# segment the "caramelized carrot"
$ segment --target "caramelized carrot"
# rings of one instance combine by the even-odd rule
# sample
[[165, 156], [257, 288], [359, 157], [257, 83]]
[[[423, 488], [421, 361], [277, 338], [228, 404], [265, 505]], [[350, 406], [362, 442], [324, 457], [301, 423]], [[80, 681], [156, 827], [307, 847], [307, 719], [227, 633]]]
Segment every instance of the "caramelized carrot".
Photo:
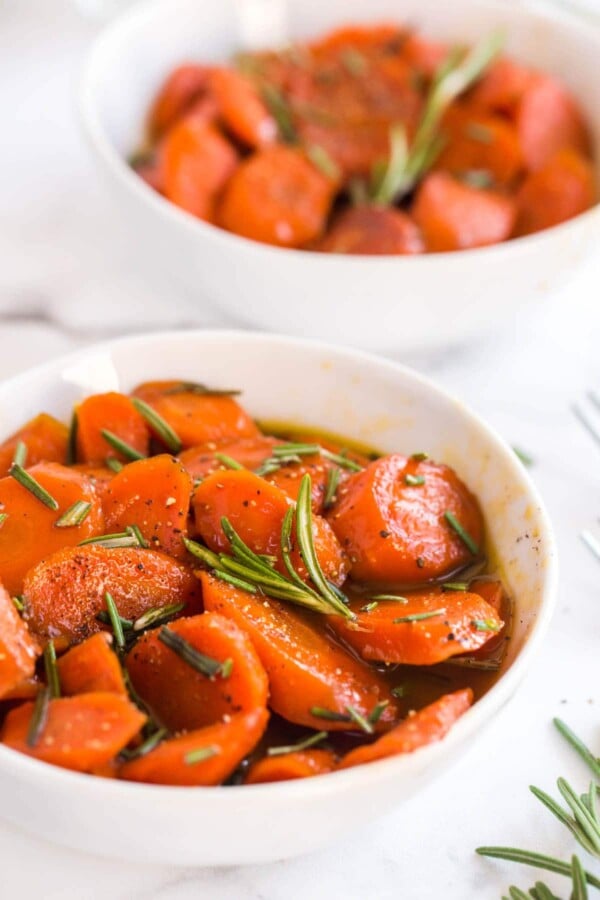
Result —
[[353, 622], [332, 616], [330, 625], [339, 636], [365, 659], [390, 663], [423, 666], [434, 665], [456, 655], [477, 650], [497, 635], [503, 624], [496, 610], [478, 594], [465, 591], [447, 591], [438, 588], [405, 595], [404, 602], [378, 601], [373, 608], [364, 611], [365, 600], [355, 601], [351, 607], [358, 617]]
[[470, 585], [470, 590], [483, 598], [496, 612], [500, 617], [505, 600], [505, 593], [501, 581], [491, 581], [480, 579], [476, 579]]
[[181, 538], [187, 535], [187, 523], [193, 479], [179, 462], [169, 455], [162, 454], [157, 456], [132, 463], [116, 474], [106, 492], [104, 504], [107, 532], [122, 532], [128, 526], [137, 525], [142, 535], [152, 548], [176, 557], [184, 556], [186, 551]]
[[[323, 510], [323, 506], [329, 474], [329, 472], [335, 465], [319, 454], [301, 456], [301, 462], [292, 462], [282, 465], [274, 471], [264, 476], [269, 483], [275, 485], [294, 501], [297, 499], [302, 477], [306, 474], [311, 475], [311, 504], [314, 512], [320, 514]], [[340, 485], [347, 477], [347, 471], [340, 469], [339, 481]]]
[[208, 84], [208, 70], [204, 67], [196, 64], [188, 63], [178, 67], [168, 76], [156, 98], [150, 111], [148, 125], [150, 134], [154, 138], [160, 137], [187, 111], [197, 98], [203, 94]]
[[222, 227], [239, 235], [270, 244], [287, 247], [299, 247], [319, 237], [323, 231], [333, 197], [332, 183], [309, 162], [300, 151], [281, 145], [273, 145], [259, 150], [241, 164], [228, 182], [217, 213], [217, 221]]
[[[363, 471], [354, 475], [340, 488], [338, 501], [328, 514], [327, 519], [352, 561], [351, 576], [357, 580], [386, 586], [395, 585], [418, 584], [451, 572], [471, 561], [479, 551], [483, 535], [483, 521], [477, 500], [450, 467], [426, 460], [421, 462], [396, 453], [373, 462]], [[446, 513], [450, 514], [471, 540], [472, 547], [460, 536], [446, 517]]]
[[12, 688], [1, 695], [0, 700], [5, 701], [22, 701], [35, 699], [43, 686], [42, 682], [38, 680], [37, 675], [20, 681]]
[[142, 456], [147, 456], [149, 445], [149, 432], [144, 419], [125, 395], [115, 392], [110, 392], [105, 394], [96, 394], [85, 399], [77, 408], [77, 453], [79, 461], [102, 465], [108, 457], [127, 462], [126, 457], [109, 444], [101, 432], [108, 431], [127, 444]]
[[414, 752], [422, 747], [438, 741], [445, 737], [454, 724], [471, 706], [473, 698], [472, 690], [468, 688], [445, 695], [430, 705], [409, 716], [393, 729], [370, 745], [359, 747], [349, 752], [342, 760], [338, 768], [342, 769], [390, 757]]
[[119, 660], [112, 648], [112, 637], [108, 633], [102, 632], [92, 636], [77, 646], [73, 647], [58, 659], [57, 664], [62, 694], [67, 696], [95, 692], [109, 692], [123, 695], [127, 694], [121, 667]]
[[[0, 527], [0, 578], [12, 594], [20, 594], [25, 574], [44, 557], [62, 548], [74, 545], [85, 539], [102, 533], [104, 525], [102, 509], [91, 482], [83, 475], [57, 463], [39, 463], [27, 470], [30, 476], [47, 491], [58, 505], [58, 509], [52, 509], [40, 501], [33, 493], [11, 476], [0, 479], [0, 511], [7, 516]], [[57, 521], [77, 500], [90, 504], [89, 513], [79, 525], [68, 527], [57, 527]]]
[[232, 621], [214, 613], [206, 613], [200, 616], [181, 619], [168, 625], [169, 630], [182, 638], [196, 650], [215, 661], [227, 665], [211, 677], [197, 671], [161, 641], [161, 629], [146, 632], [128, 654], [126, 664], [134, 688], [163, 724], [172, 732], [201, 728], [238, 713], [266, 706], [268, 690], [267, 676], [248, 636]]
[[518, 105], [526, 90], [536, 76], [533, 70], [507, 57], [501, 57], [490, 66], [479, 81], [469, 93], [469, 102], [478, 108], [486, 112], [499, 113], [514, 119]]
[[[193, 501], [194, 520], [196, 531], [211, 549], [218, 551], [229, 551], [230, 545], [222, 526], [222, 518], [226, 517], [242, 539], [255, 553], [271, 555], [279, 559], [281, 571], [285, 571], [281, 560], [280, 541], [282, 524], [291, 502], [283, 491], [250, 471], [229, 470], [208, 475], [196, 489]], [[328, 523], [321, 517], [313, 516], [313, 538], [318, 559], [327, 578], [337, 584], [344, 583], [348, 568], [348, 560]], [[307, 578], [307, 574], [297, 547], [292, 543], [291, 559], [302, 578]]]
[[254, 763], [250, 768], [244, 782], [246, 784], [267, 783], [291, 780], [325, 774], [334, 770], [336, 763], [335, 756], [330, 750], [314, 749], [290, 753], [283, 755], [263, 758]]
[[523, 94], [519, 104], [516, 119], [516, 125], [524, 157], [528, 168], [533, 171], [540, 169], [553, 155], [563, 150], [570, 149], [585, 155], [590, 153], [590, 137], [580, 109], [570, 94], [550, 76], [536, 75]]
[[0, 446], [0, 477], [8, 474], [17, 446], [22, 442], [26, 448], [26, 465], [30, 466], [40, 462], [54, 462], [65, 463], [67, 452], [68, 430], [66, 426], [48, 414], [41, 413], [4, 441]]
[[126, 763], [121, 767], [120, 777], [132, 781], [173, 785], [203, 786], [218, 785], [227, 779], [246, 755], [255, 747], [264, 732], [269, 715], [266, 709], [259, 708], [249, 712], [236, 714], [227, 722], [220, 722], [166, 741], [146, 755]]
[[442, 150], [435, 163], [435, 169], [444, 170], [459, 178], [475, 172], [489, 178], [491, 184], [500, 187], [511, 186], [521, 173], [524, 167], [524, 160], [516, 129], [513, 125], [498, 115], [483, 115], [469, 106], [455, 104], [448, 111], [442, 124], [442, 133], [445, 143]]
[[0, 584], [0, 699], [4, 697], [34, 675], [36, 658], [39, 654], [39, 648], [27, 629], [6, 589]]
[[194, 613], [202, 607], [197, 582], [190, 570], [170, 557], [156, 551], [130, 548], [109, 549], [93, 545], [62, 550], [48, 557], [28, 572], [23, 588], [26, 606], [25, 619], [34, 633], [49, 636], [62, 635], [77, 643], [103, 628], [96, 616], [106, 608], [105, 593], [111, 593], [121, 617], [134, 620], [150, 609], [178, 603], [186, 603], [185, 612]]
[[338, 56], [349, 48], [367, 55], [392, 54], [403, 48], [407, 35], [406, 31], [397, 24], [392, 22], [366, 26], [358, 25], [346, 25], [328, 32], [325, 36], [311, 42], [309, 46], [312, 52], [322, 57]]
[[592, 207], [596, 200], [595, 172], [590, 162], [572, 150], [563, 150], [552, 157], [539, 169], [528, 176], [524, 181], [517, 194], [518, 217], [515, 231], [517, 235], [527, 235], [564, 222]]
[[350, 207], [338, 215], [317, 247], [321, 251], [338, 253], [372, 255], [410, 255], [424, 252], [424, 245], [419, 229], [407, 214], [394, 209], [366, 206]]
[[418, 190], [412, 210], [413, 217], [422, 230], [428, 250], [434, 252], [440, 252], [472, 248], [498, 243], [510, 237], [514, 226], [516, 211], [512, 200], [500, 194], [462, 184], [451, 176], [441, 172], [435, 172], [425, 177]]
[[233, 145], [203, 116], [191, 115], [185, 117], [168, 133], [163, 142], [160, 154], [165, 196], [181, 208], [200, 218], [212, 220], [215, 199], [230, 178], [238, 163], [238, 157]]
[[97, 496], [102, 504], [103, 508], [107, 497], [107, 493], [111, 482], [115, 475], [115, 472], [107, 466], [103, 466], [85, 463], [78, 463], [70, 467], [75, 471], [77, 471], [84, 475], [89, 480], [93, 487]]
[[114, 693], [94, 692], [67, 698], [54, 699], [49, 702], [46, 721], [34, 745], [28, 739], [34, 707], [34, 703], [26, 703], [11, 711], [6, 717], [0, 736], [4, 744], [39, 760], [79, 772], [88, 772], [110, 761], [134, 738], [146, 721], [146, 717], [127, 699]]
[[201, 479], [215, 471], [227, 468], [215, 454], [223, 454], [233, 459], [245, 468], [255, 470], [272, 455], [273, 447], [282, 442], [275, 438], [259, 436], [255, 438], [241, 438], [237, 440], [210, 441], [195, 447], [190, 448], [179, 455], [179, 460], [193, 479]]
[[[378, 727], [386, 728], [395, 718], [396, 707], [384, 680], [336, 643], [324, 628], [323, 622], [275, 600], [268, 600], [233, 587], [203, 572], [200, 576], [205, 608], [235, 621], [249, 636], [268, 675], [270, 687], [270, 708], [290, 721], [316, 729], [324, 727], [324, 720], [310, 712], [315, 707], [344, 715], [351, 705], [364, 716], [368, 716], [379, 702], [388, 701]], [[326, 720], [327, 730], [347, 730], [352, 727], [348, 722]]]
[[448, 45], [428, 40], [416, 34], [409, 34], [402, 44], [401, 52], [415, 70], [428, 80], [432, 80], [437, 71], [448, 56], [449, 50]]
[[217, 103], [220, 119], [225, 128], [238, 140], [249, 147], [255, 148], [273, 143], [278, 137], [277, 125], [251, 80], [241, 73], [231, 68], [219, 67], [211, 70], [209, 78], [210, 89]]

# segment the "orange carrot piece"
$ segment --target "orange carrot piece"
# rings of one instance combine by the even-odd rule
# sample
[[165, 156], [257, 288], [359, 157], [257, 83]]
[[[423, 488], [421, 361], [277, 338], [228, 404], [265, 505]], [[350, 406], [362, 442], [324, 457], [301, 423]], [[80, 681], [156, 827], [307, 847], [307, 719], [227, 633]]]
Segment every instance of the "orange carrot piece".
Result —
[[6, 717], [0, 736], [4, 744], [20, 752], [45, 762], [75, 771], [88, 772], [110, 761], [134, 738], [146, 721], [146, 717], [127, 699], [114, 693], [94, 692], [66, 698], [54, 699], [49, 702], [46, 722], [34, 746], [30, 746], [27, 739], [34, 707], [34, 703], [26, 703], [11, 711]]
[[272, 145], [258, 151], [242, 163], [230, 179], [217, 212], [217, 223], [227, 230], [264, 243], [287, 247], [299, 247], [319, 237], [323, 231], [333, 198], [333, 183], [309, 162], [300, 151], [283, 145]]
[[432, 252], [443, 252], [492, 245], [508, 239], [513, 231], [516, 214], [515, 204], [511, 199], [492, 191], [479, 189], [462, 183], [444, 172], [434, 172], [426, 176], [418, 190], [412, 210], [413, 217], [422, 230], [428, 250]]
[[95, 616], [106, 608], [105, 592], [111, 593], [121, 617], [134, 620], [150, 609], [178, 603], [186, 603], [185, 613], [192, 614], [201, 609], [200, 594], [196, 580], [190, 570], [170, 557], [156, 551], [130, 548], [109, 549], [99, 546], [92, 545], [62, 550], [48, 557], [28, 572], [23, 586], [26, 606], [25, 618], [34, 633], [49, 636], [62, 635], [77, 643], [104, 628]]
[[533, 171], [540, 169], [550, 158], [560, 151], [567, 149], [573, 150], [589, 156], [591, 145], [589, 133], [581, 111], [574, 99], [563, 86], [547, 75], [536, 75], [521, 97], [516, 117], [516, 125], [524, 157], [528, 168]]
[[251, 80], [241, 73], [231, 68], [219, 67], [211, 70], [209, 78], [210, 90], [216, 100], [220, 119], [225, 128], [238, 140], [249, 147], [255, 148], [270, 144], [277, 140], [278, 130], [276, 123]]
[[348, 208], [338, 215], [316, 248], [323, 252], [370, 255], [411, 255], [424, 252], [424, 245], [419, 229], [408, 215], [397, 210], [377, 207], [360, 206]]
[[291, 780], [325, 774], [334, 770], [336, 763], [335, 756], [331, 751], [316, 749], [295, 752], [273, 757], [264, 757], [253, 764], [250, 768], [244, 783], [249, 784], [268, 783]]
[[[284, 572], [280, 548], [281, 528], [291, 501], [281, 489], [249, 471], [229, 470], [208, 475], [197, 487], [193, 499], [195, 530], [212, 550], [229, 552], [230, 544], [222, 528], [221, 519], [226, 517], [242, 539], [255, 553], [272, 555], [278, 558], [280, 570]], [[348, 569], [348, 560], [329, 524], [319, 516], [313, 516], [313, 538], [317, 555], [323, 571], [328, 579], [339, 585], [344, 582]], [[307, 572], [293, 539], [291, 559], [301, 577], [306, 578]]]
[[397, 24], [384, 22], [373, 25], [345, 25], [327, 33], [310, 44], [311, 51], [319, 56], [335, 56], [349, 48], [369, 55], [390, 54], [402, 48], [407, 35], [405, 30]]
[[499, 113], [514, 119], [518, 105], [526, 90], [535, 77], [535, 72], [530, 68], [520, 64], [508, 57], [501, 57], [489, 67], [481, 79], [469, 93], [469, 102], [483, 111], [488, 112]]
[[186, 553], [182, 540], [186, 535], [192, 485], [191, 477], [181, 464], [171, 456], [162, 454], [157, 456], [132, 463], [116, 474], [106, 492], [104, 504], [107, 532], [123, 532], [127, 526], [137, 525], [142, 535], [152, 548], [180, 558]]
[[259, 436], [255, 438], [241, 438], [237, 440], [210, 441], [188, 449], [182, 452], [179, 456], [180, 462], [194, 479], [202, 479], [213, 472], [227, 468], [214, 454], [225, 454], [233, 459], [245, 468], [255, 470], [268, 458], [272, 455], [273, 447], [282, 442], [276, 438]]
[[[366, 469], [348, 479], [340, 489], [337, 502], [328, 514], [327, 519], [352, 561], [351, 574], [356, 580], [384, 586], [418, 584], [451, 572], [471, 561], [477, 554], [472, 552], [446, 519], [445, 513], [450, 512], [478, 547], [482, 544], [483, 520], [476, 498], [450, 467], [427, 460], [419, 461], [395, 454], [371, 462]], [[424, 483], [410, 484], [413, 478], [424, 478]]]
[[192, 105], [206, 90], [208, 83], [208, 71], [205, 67], [192, 63], [185, 63], [171, 72], [162, 86], [151, 108], [148, 121], [150, 135], [155, 139], [165, 133]]
[[572, 150], [563, 150], [552, 157], [539, 169], [528, 176], [524, 181], [517, 194], [518, 217], [515, 231], [518, 236], [534, 233], [568, 220], [590, 208], [597, 201], [597, 194], [595, 174], [591, 163]]
[[0, 446], [0, 478], [8, 474], [18, 444], [22, 442], [27, 447], [26, 465], [31, 466], [39, 462], [65, 462], [67, 453], [68, 428], [49, 414], [41, 413], [4, 441]]
[[[378, 601], [377, 606], [368, 611], [360, 611], [365, 604], [364, 598], [350, 604], [357, 617], [353, 623], [333, 616], [330, 624], [338, 636], [357, 651], [364, 659], [399, 664], [426, 666], [436, 664], [461, 653], [476, 651], [498, 634], [504, 624], [495, 609], [478, 594], [465, 591], [447, 591], [438, 588], [406, 594], [406, 603], [391, 601]], [[397, 619], [407, 617], [410, 621], [398, 622]]]
[[107, 492], [111, 482], [115, 475], [115, 472], [107, 466], [103, 466], [85, 463], [78, 463], [70, 467], [75, 471], [79, 472], [88, 478], [92, 485], [104, 509], [104, 504], [107, 497]]
[[427, 40], [416, 34], [410, 34], [402, 44], [401, 52], [415, 70], [430, 81], [447, 57], [450, 49], [447, 44]]
[[149, 431], [144, 419], [125, 395], [115, 392], [88, 396], [77, 408], [77, 453], [79, 461], [101, 465], [110, 457], [126, 462], [126, 457], [117, 451], [106, 441], [101, 432], [105, 430], [112, 433], [142, 455], [147, 455], [149, 447]]
[[304, 614], [291, 606], [242, 591], [203, 572], [200, 576], [205, 608], [233, 620], [248, 634], [269, 677], [270, 691], [270, 708], [290, 721], [316, 729], [347, 730], [353, 727], [346, 722], [326, 721], [311, 713], [312, 707], [319, 707], [345, 715], [348, 706], [352, 706], [364, 716], [368, 716], [380, 701], [389, 701], [377, 727], [385, 729], [396, 717], [396, 705], [385, 682], [379, 675], [338, 645], [325, 629], [325, 623], [319, 618]]
[[267, 676], [248, 636], [232, 621], [214, 613], [206, 613], [199, 616], [181, 619], [169, 624], [169, 630], [180, 636], [201, 653], [221, 663], [231, 660], [227, 666], [231, 671], [208, 677], [194, 669], [160, 640], [161, 629], [146, 632], [128, 654], [126, 664], [134, 688], [165, 726], [172, 732], [201, 728], [238, 713], [266, 706], [268, 691]]
[[[104, 519], [100, 503], [90, 481], [83, 475], [57, 463], [39, 463], [26, 471], [58, 502], [58, 510], [50, 509], [14, 478], [10, 476], [0, 480], [0, 511], [8, 516], [0, 527], [0, 578], [10, 593], [20, 595], [25, 574], [44, 557], [64, 547], [74, 545], [85, 539], [103, 533]], [[72, 527], [56, 527], [57, 520], [76, 502], [81, 500], [90, 504], [90, 511], [82, 523]]]
[[73, 647], [57, 660], [57, 664], [62, 694], [68, 696], [96, 692], [107, 692], [126, 695], [127, 692], [119, 660], [112, 648], [112, 637], [105, 631], [92, 636], [80, 644]]
[[500, 581], [490, 581], [479, 579], [475, 579], [470, 585], [469, 590], [481, 596], [496, 612], [501, 617], [502, 611], [505, 600], [505, 594], [503, 586]]
[[428, 706], [409, 716], [393, 729], [370, 745], [359, 747], [349, 752], [341, 761], [338, 768], [342, 769], [390, 757], [414, 752], [420, 748], [443, 739], [455, 723], [471, 706], [474, 697], [471, 689], [467, 688], [443, 696]]
[[0, 584], [0, 698], [5, 698], [8, 693], [13, 691], [27, 679], [31, 679], [34, 674], [36, 658], [39, 654], [40, 650], [17, 611], [13, 601], [4, 587]]
[[20, 681], [12, 688], [1, 695], [0, 700], [5, 701], [23, 701], [35, 699], [43, 686], [42, 682], [38, 680], [37, 675]]
[[[220, 784], [228, 778], [242, 760], [257, 744], [265, 730], [269, 715], [266, 709], [259, 708], [249, 712], [236, 714], [227, 722], [220, 722], [166, 741], [146, 755], [126, 763], [121, 767], [120, 777], [131, 781], [170, 785], [211, 786]], [[195, 762], [195, 756], [201, 757]]]
[[493, 185], [500, 187], [511, 186], [524, 169], [524, 160], [516, 129], [513, 125], [498, 115], [485, 115], [473, 108], [462, 104], [454, 104], [447, 112], [442, 125], [442, 133], [445, 143], [442, 150], [435, 163], [435, 169], [449, 172], [459, 178], [473, 172], [479, 172], [489, 176]]

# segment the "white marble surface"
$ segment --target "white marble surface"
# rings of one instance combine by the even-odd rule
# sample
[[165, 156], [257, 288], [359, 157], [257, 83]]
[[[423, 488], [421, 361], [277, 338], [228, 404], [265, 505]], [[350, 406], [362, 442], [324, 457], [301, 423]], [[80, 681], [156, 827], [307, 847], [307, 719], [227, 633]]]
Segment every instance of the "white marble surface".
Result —
[[[548, 640], [519, 694], [455, 770], [426, 793], [351, 839], [313, 856], [278, 864], [242, 869], [201, 870], [135, 866], [71, 852], [36, 840], [0, 822], [0, 896], [10, 898], [110, 898], [114, 900], [184, 900], [201, 897], [211, 900], [355, 900], [499, 898], [509, 884], [532, 885], [534, 872], [478, 859], [472, 849], [482, 843], [512, 844], [568, 857], [573, 848], [563, 831], [528, 793], [532, 781], [550, 790], [557, 775], [566, 773], [583, 789], [587, 773], [551, 730], [550, 718], [561, 714], [594, 746], [600, 750], [598, 643], [600, 636], [600, 569], [576, 537], [579, 529], [594, 522], [600, 512], [600, 453], [573, 418], [568, 405], [592, 385], [600, 389], [599, 257], [567, 290], [508, 323], [500, 322], [485, 342], [415, 363], [484, 413], [509, 441], [527, 449], [537, 460], [532, 473], [549, 506], [560, 544], [562, 576], [558, 607]], [[0, 106], [4, 125], [0, 157], [0, 378], [101, 335], [172, 325], [182, 327], [190, 320], [189, 307], [166, 280], [149, 279], [127, 236], [121, 232], [79, 137], [72, 96], [81, 60], [97, 26], [81, 18], [72, 4], [58, 0], [5, 0], [0, 6]], [[223, 324], [217, 313], [203, 309], [200, 324]], [[563, 883], [548, 877], [562, 897], [568, 894]]]

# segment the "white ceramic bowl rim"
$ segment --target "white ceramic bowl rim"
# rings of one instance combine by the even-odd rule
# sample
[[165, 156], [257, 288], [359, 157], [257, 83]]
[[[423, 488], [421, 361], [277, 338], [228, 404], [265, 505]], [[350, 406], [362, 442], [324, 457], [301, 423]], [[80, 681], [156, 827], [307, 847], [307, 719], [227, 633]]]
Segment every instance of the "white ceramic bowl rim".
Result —
[[[596, 215], [598, 204], [570, 220], [540, 232], [490, 246], [452, 252], [434, 252], [404, 256], [384, 256], [329, 254], [268, 245], [227, 231], [197, 218], [160, 195], [146, 184], [131, 168], [115, 149], [105, 132], [94, 101], [94, 85], [103, 66], [103, 55], [121, 33], [135, 30], [138, 23], [169, 4], [171, 0], [152, 0], [125, 12], [103, 30], [95, 42], [85, 63], [78, 93], [78, 107], [85, 134], [98, 151], [113, 174], [124, 187], [133, 191], [148, 208], [166, 217], [180, 227], [206, 233], [226, 246], [249, 245], [266, 259], [272, 254], [296, 255], [301, 253], [310, 255], [311, 264], [323, 267], [337, 265], [341, 256], [347, 266], [385, 266], [392, 267], [411, 266], [415, 267], [431, 265], [435, 259], [443, 258], [446, 264], [453, 259], [457, 267], [465, 253], [479, 256], [484, 263], [487, 256], [527, 254], [531, 243], [541, 241], [558, 230], [565, 231], [578, 222]], [[562, 8], [541, 9], [533, 4], [521, 4], [528, 12], [546, 20], [555, 20], [559, 28], [561, 21], [580, 34], [589, 40], [590, 23], [581, 19], [574, 13]], [[600, 39], [600, 26], [596, 30]]]
[[[464, 739], [474, 734], [510, 697], [523, 676], [544, 636], [553, 612], [558, 582], [558, 568], [555, 542], [550, 521], [534, 484], [515, 454], [497, 433], [472, 412], [461, 404], [463, 414], [478, 430], [484, 432], [497, 453], [503, 457], [517, 482], [523, 483], [537, 511], [539, 536], [547, 549], [547, 565], [542, 576], [543, 590], [539, 611], [523, 647], [508, 669], [493, 686], [454, 726], [443, 740], [410, 754], [398, 756], [320, 776], [294, 781], [241, 786], [191, 787], [142, 784], [102, 778], [74, 772], [36, 760], [0, 744], [0, 767], [22, 773], [33, 783], [53, 781], [57, 786], [74, 787], [79, 795], [85, 794], [90, 803], [110, 802], [112, 797], [152, 792], [165, 797], [172, 793], [187, 792], [201, 799], [205, 793], [226, 795], [231, 801], [242, 791], [262, 796], [276, 794], [292, 803], [299, 794], [308, 799], [344, 789], [349, 791], [360, 783], [363, 787], [376, 782], [382, 773], [410, 774], [412, 759], [433, 766]], [[251, 342], [321, 350], [332, 358], [360, 363], [364, 366], [402, 375], [404, 379], [426, 388], [451, 403], [457, 403], [456, 398], [427, 378], [400, 364], [360, 351], [343, 349], [325, 343], [257, 332], [211, 330], [205, 331], [170, 332], [131, 336], [95, 345], [33, 368], [8, 380], [15, 393], [31, 376], [51, 368], [75, 365], [92, 352], [108, 351], [126, 344], [134, 354], [137, 346], [163, 342], [190, 341], [197, 335], [203, 341], [234, 341], [242, 339]]]

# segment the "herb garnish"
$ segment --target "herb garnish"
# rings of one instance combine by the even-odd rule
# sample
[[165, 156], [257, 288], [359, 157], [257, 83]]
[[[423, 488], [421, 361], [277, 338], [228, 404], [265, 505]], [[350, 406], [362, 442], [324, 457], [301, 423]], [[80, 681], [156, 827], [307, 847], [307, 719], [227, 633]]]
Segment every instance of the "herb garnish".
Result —
[[67, 443], [66, 464], [71, 465], [75, 464], [77, 460], [77, 443], [78, 419], [76, 411], [73, 411], [69, 428], [69, 431]]
[[285, 745], [270, 747], [267, 750], [267, 756], [273, 757], [303, 751], [325, 740], [328, 736], [328, 731], [319, 731], [300, 741], [293, 745]]
[[101, 435], [110, 446], [115, 450], [120, 453], [130, 461], [137, 461], [146, 458], [145, 454], [142, 453], [123, 440], [112, 432], [106, 429], [101, 429]]
[[323, 503], [323, 509], [326, 510], [332, 506], [336, 499], [336, 493], [338, 489], [341, 472], [338, 466], [333, 466], [328, 471]]
[[471, 621], [471, 625], [474, 627], [476, 631], [485, 632], [496, 632], [501, 628], [498, 624], [492, 620], [488, 619], [476, 619]]
[[432, 610], [427, 612], [410, 614], [402, 617], [395, 618], [392, 620], [394, 624], [400, 624], [421, 621], [446, 614], [446, 608], [439, 608], [441, 609]]
[[322, 145], [312, 144], [307, 147], [306, 152], [313, 165], [317, 168], [328, 178], [335, 181], [339, 180], [340, 174], [340, 168], [325, 149]]
[[148, 610], [134, 621], [131, 626], [133, 631], [139, 632], [158, 625], [163, 624], [171, 619], [184, 609], [185, 603], [175, 603], [159, 607], [155, 607]]
[[92, 503], [80, 500], [71, 505], [55, 522], [55, 526], [61, 528], [72, 527], [76, 527], [82, 524], [90, 513]]
[[512, 449], [515, 454], [523, 464], [526, 467], [530, 467], [534, 465], [534, 458], [525, 451], [519, 447], [513, 446]]
[[60, 697], [61, 693], [59, 675], [57, 667], [54, 641], [50, 640], [46, 645], [43, 652], [43, 656], [44, 666], [48, 690], [52, 699]]
[[425, 476], [416, 476], [409, 473], [404, 476], [404, 480], [407, 485], [412, 486], [420, 486], [425, 484]]
[[467, 123], [464, 130], [466, 135], [473, 140], [486, 144], [490, 144], [493, 140], [493, 132], [489, 127], [480, 123], [474, 121]]
[[372, 601], [359, 608], [361, 612], [370, 612], [374, 609], [378, 607], [379, 604], [378, 601]]
[[122, 462], [117, 459], [113, 457], [107, 457], [105, 461], [105, 465], [114, 472], [117, 473], [121, 471], [124, 467]]
[[156, 748], [168, 735], [167, 729], [163, 728], [159, 728], [151, 734], [142, 743], [132, 750], [125, 750], [121, 751], [120, 756], [123, 760], [128, 761], [143, 757]]
[[385, 602], [394, 602], [404, 604], [409, 603], [408, 598], [400, 595], [381, 593], [383, 594], [378, 594], [372, 595], [372, 600], [380, 601]]
[[261, 88], [261, 94], [264, 101], [277, 125], [281, 138], [285, 143], [294, 144], [297, 140], [297, 134], [293, 121], [292, 112], [285, 97], [279, 89], [273, 84], [264, 83]]
[[441, 585], [442, 592], [457, 591], [467, 591], [469, 588], [469, 582], [446, 582]]
[[50, 689], [47, 687], [40, 691], [36, 697], [27, 733], [26, 742], [28, 747], [33, 748], [36, 746], [46, 724], [50, 699]]
[[[159, 640], [175, 653], [193, 669], [212, 679], [218, 675], [224, 677], [223, 668], [225, 664], [201, 652], [194, 647], [184, 637], [163, 625], [158, 636]], [[228, 664], [226, 670], [230, 674], [232, 665]]]
[[59, 508], [59, 504], [51, 494], [28, 472], [23, 467], [17, 463], [13, 463], [9, 470], [9, 475], [36, 497], [41, 502], [51, 510], [55, 511]]
[[173, 429], [165, 419], [161, 416], [148, 404], [140, 398], [133, 397], [132, 400], [133, 405], [146, 421], [151, 430], [160, 441], [168, 448], [171, 453], [176, 454], [181, 450], [182, 446], [181, 440]]
[[244, 470], [244, 466], [230, 456], [226, 454], [222, 453], [215, 453], [214, 458], [224, 466], [229, 469], [234, 470]]
[[184, 757], [184, 763], [187, 765], [194, 765], [212, 758], [221, 752], [219, 746], [211, 745], [188, 752]]
[[118, 651], [122, 651], [125, 646], [125, 641], [123, 627], [114, 599], [107, 590], [104, 595], [106, 609], [112, 629], [116, 646]]
[[479, 551], [479, 547], [477, 543], [473, 538], [461, 524], [453, 513], [447, 510], [444, 514], [444, 518], [460, 538], [473, 555], [476, 555]]
[[377, 703], [371, 712], [368, 717], [368, 721], [371, 725], [375, 725], [380, 719], [387, 706], [389, 705], [389, 701], [384, 700]]
[[79, 542], [78, 546], [95, 545], [100, 545], [108, 549], [123, 548], [147, 548], [147, 544], [137, 526], [127, 526], [124, 532], [115, 533], [90, 537]]
[[0, 513], [0, 526], [5, 522], [8, 517], [8, 514], [6, 513]]
[[28, 451], [27, 445], [23, 441], [19, 440], [16, 445], [12, 461], [12, 463], [20, 466], [24, 467], [26, 462]]
[[429, 454], [423, 451], [419, 451], [421, 452], [416, 452], [411, 455], [410, 459], [414, 461], [419, 462], [429, 459]]

